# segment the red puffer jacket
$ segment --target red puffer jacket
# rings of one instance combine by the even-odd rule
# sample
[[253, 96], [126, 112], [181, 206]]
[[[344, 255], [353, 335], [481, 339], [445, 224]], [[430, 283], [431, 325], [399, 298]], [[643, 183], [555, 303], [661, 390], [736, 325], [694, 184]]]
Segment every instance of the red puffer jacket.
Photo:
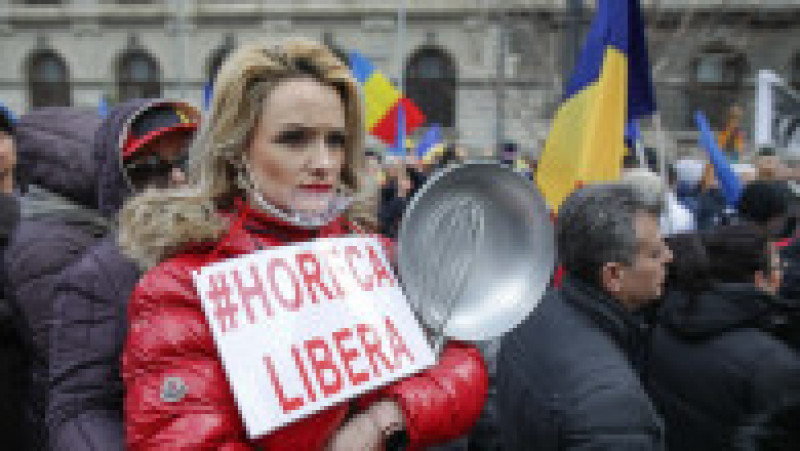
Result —
[[[125, 387], [124, 413], [127, 445], [131, 451], [150, 449], [191, 450], [205, 449], [248, 450], [259, 446], [265, 450], [320, 450], [344, 420], [349, 408], [346, 402], [296, 422], [257, 440], [248, 440], [192, 280], [192, 272], [211, 262], [274, 246], [324, 237], [344, 236], [353, 232], [342, 219], [314, 232], [293, 227], [246, 208], [227, 236], [213, 246], [199, 247], [168, 260], [146, 273], [133, 293], [129, 306], [129, 329], [122, 360], [122, 375]], [[397, 400], [403, 411], [412, 449], [446, 441], [465, 433], [472, 427], [480, 414], [487, 394], [488, 379], [486, 367], [477, 349], [465, 344], [451, 343], [443, 352], [436, 366], [361, 397], [358, 403], [361, 409], [382, 396]], [[164, 395], [167, 384], [180, 380], [181, 395], [173, 398]]]

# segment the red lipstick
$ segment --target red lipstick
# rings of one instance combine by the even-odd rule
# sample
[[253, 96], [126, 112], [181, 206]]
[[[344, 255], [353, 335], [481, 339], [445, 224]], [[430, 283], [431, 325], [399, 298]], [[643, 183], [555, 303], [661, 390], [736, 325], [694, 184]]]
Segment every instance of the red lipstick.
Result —
[[319, 183], [314, 184], [308, 184], [300, 185], [300, 188], [306, 191], [317, 193], [325, 193], [329, 192], [333, 189], [333, 185], [329, 184]]

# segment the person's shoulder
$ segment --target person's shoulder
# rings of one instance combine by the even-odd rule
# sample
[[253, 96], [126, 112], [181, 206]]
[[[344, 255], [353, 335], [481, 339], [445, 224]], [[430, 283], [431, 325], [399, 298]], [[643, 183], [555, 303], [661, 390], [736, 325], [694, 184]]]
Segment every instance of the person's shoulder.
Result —
[[594, 371], [630, 370], [624, 358], [608, 337], [604, 336], [601, 330], [589, 322], [568, 305], [559, 289], [551, 288], [533, 312], [515, 329], [504, 337], [502, 347], [512, 354], [519, 354], [519, 358], [527, 365], [545, 367], [562, 374], [573, 374], [577, 377], [587, 376], [587, 369]]
[[597, 342], [596, 336], [604, 336], [602, 331], [568, 301], [563, 289], [551, 287], [547, 291], [540, 303], [515, 332], [522, 335], [528, 335], [563, 339], [563, 345], [568, 348], [573, 345], [578, 345], [585, 341]]
[[702, 364], [704, 371], [725, 374], [729, 381], [737, 380], [741, 383], [756, 380], [764, 380], [785, 373], [793, 373], [800, 381], [800, 360], [797, 356], [797, 351], [791, 348], [788, 344], [769, 332], [755, 327], [739, 327], [700, 341], [685, 342], [670, 335], [658, 335], [663, 338], [655, 341], [659, 349], [669, 355], [681, 353], [682, 357], [679, 361], [688, 368], [696, 364]]
[[526, 342], [534, 337], [547, 335], [553, 332], [551, 327], [554, 323], [554, 319], [564, 314], [560, 312], [562, 300], [558, 289], [550, 288], [546, 292], [541, 300], [538, 304], [526, 317], [520, 324], [505, 335], [504, 342], [515, 340]]
[[23, 280], [58, 274], [78, 260], [89, 249], [96, 237], [68, 224], [47, 219], [35, 220], [21, 219], [9, 237], [3, 252], [3, 259], [7, 273], [12, 280]]
[[179, 282], [192, 281], [193, 273], [201, 268], [209, 261], [208, 255], [199, 252], [191, 251], [184, 251], [173, 255], [162, 262], [145, 271], [140, 283], [146, 283], [153, 280], [173, 280]]
[[793, 352], [789, 346], [771, 333], [752, 324], [731, 329], [715, 335], [704, 341], [707, 350], [717, 356], [749, 362], [754, 360], [762, 361], [769, 356], [788, 354]]
[[187, 300], [196, 297], [193, 275], [195, 271], [199, 270], [208, 262], [208, 256], [202, 253], [184, 252], [171, 257], [144, 272], [135, 288], [132, 303], [138, 305], [155, 303], [161, 306], [176, 302], [183, 303]]
[[[598, 329], [583, 321], [581, 317], [572, 313], [559, 297], [551, 295], [544, 299], [541, 306], [511, 335], [503, 338], [497, 370], [516, 373], [513, 378], [519, 384], [527, 385], [533, 390], [555, 396], [573, 426], [583, 425], [592, 430], [596, 427], [649, 429], [658, 425], [658, 417], [631, 363], [617, 346]], [[526, 327], [530, 327], [527, 333], [523, 333]], [[604, 418], [593, 418], [599, 414]]]
[[739, 343], [734, 350], [740, 350], [747, 355], [744, 358], [753, 363], [752, 365], [763, 370], [770, 368], [789, 370], [800, 377], [800, 358], [798, 358], [797, 351], [784, 341], [767, 331], [753, 328], [744, 330], [736, 337]]
[[30, 245], [50, 245], [53, 243], [63, 242], [63, 236], [72, 232], [75, 228], [61, 220], [54, 218], [25, 218], [20, 218], [9, 237], [9, 246], [18, 246], [26, 248]]
[[102, 286], [110, 282], [110, 277], [128, 276], [128, 278], [136, 277], [140, 271], [134, 262], [123, 254], [117, 242], [115, 234], [111, 234], [92, 245], [72, 264], [65, 269], [62, 282], [62, 286], [66, 287], [73, 286], [87, 287], [92, 286]]

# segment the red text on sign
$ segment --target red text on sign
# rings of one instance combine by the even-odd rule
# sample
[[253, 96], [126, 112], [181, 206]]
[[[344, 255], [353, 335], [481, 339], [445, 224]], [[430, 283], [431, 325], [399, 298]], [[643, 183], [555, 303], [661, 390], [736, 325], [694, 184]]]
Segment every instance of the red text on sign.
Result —
[[[301, 343], [291, 345], [291, 353], [295, 367], [284, 371], [297, 372], [303, 384], [303, 392], [286, 393], [286, 389], [281, 382], [282, 377], [275, 368], [269, 355], [263, 357], [275, 396], [282, 411], [288, 413], [320, 399], [333, 397], [341, 392], [346, 386], [358, 386], [374, 378], [381, 377], [381, 371], [392, 373], [402, 369], [405, 359], [413, 363], [414, 357], [390, 317], [386, 316], [384, 320], [383, 328], [388, 338], [385, 342], [380, 340], [380, 336], [372, 326], [367, 324], [358, 324], [351, 328], [342, 328], [332, 333], [330, 337], [316, 337], [308, 339]], [[361, 369], [355, 368], [354, 363], [361, 361], [363, 357], [369, 361], [369, 365], [363, 364]], [[308, 365], [304, 364], [303, 356], [309, 361]], [[392, 362], [388, 356], [393, 356]]]

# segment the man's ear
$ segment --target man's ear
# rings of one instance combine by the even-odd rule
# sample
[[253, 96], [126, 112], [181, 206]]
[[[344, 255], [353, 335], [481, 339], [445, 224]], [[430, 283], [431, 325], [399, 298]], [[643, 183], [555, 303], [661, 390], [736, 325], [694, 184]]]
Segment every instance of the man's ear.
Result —
[[600, 281], [603, 289], [608, 293], [613, 295], [622, 292], [622, 287], [623, 271], [622, 264], [617, 262], [607, 262], [602, 267], [600, 271]]

